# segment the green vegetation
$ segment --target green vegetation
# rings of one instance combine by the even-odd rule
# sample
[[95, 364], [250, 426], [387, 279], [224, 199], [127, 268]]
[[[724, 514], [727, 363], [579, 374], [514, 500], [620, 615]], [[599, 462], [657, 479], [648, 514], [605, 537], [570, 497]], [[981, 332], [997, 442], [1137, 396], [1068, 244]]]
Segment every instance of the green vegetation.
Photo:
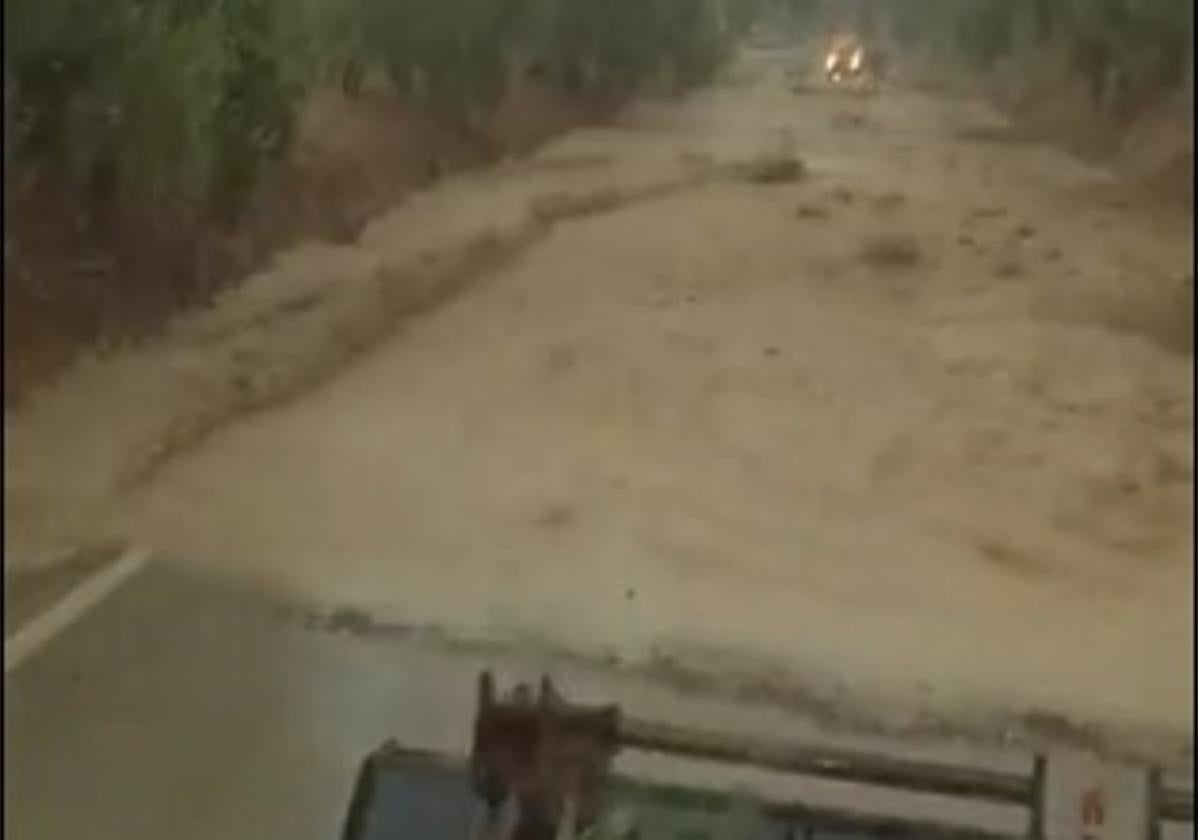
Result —
[[753, 15], [764, 27], [788, 40], [793, 40], [801, 36], [822, 11], [819, 0], [757, 0], [753, 4]]
[[1005, 59], [1026, 59], [1038, 50], [1063, 57], [1072, 70], [1088, 81], [1096, 101], [1119, 105], [1150, 99], [1154, 94], [1182, 84], [1192, 72], [1193, 0], [907, 0], [888, 6], [895, 34], [908, 44], [920, 43], [976, 69], [988, 69]]
[[[732, 41], [762, 15], [800, 27], [833, 4], [816, 0], [104, 0], [5, 0], [5, 162], [56, 173], [85, 189], [98, 202], [119, 194], [153, 201], [182, 199], [232, 218], [262, 172], [288, 150], [297, 110], [314, 86], [336, 84], [352, 95], [373, 79], [464, 129], [476, 128], [516, 74], [530, 73], [571, 96], [612, 103], [648, 86], [678, 91], [706, 80], [726, 56]], [[1113, 88], [1129, 100], [1182, 81], [1191, 70], [1193, 0], [904, 0], [871, 4], [891, 16], [895, 34], [980, 69], [1039, 50], [1065, 55], [1098, 96], [1109, 98]]]
[[67, 177], [101, 201], [118, 193], [154, 200], [188, 199], [226, 216], [234, 215], [262, 170], [287, 150], [299, 104], [314, 86], [335, 83], [352, 95], [369, 79], [382, 78], [396, 93], [468, 128], [487, 112], [516, 73], [532, 73], [571, 95], [613, 100], [654, 82], [678, 91], [708, 78], [725, 57], [733, 36], [748, 25], [747, 0], [104, 0], [5, 0], [5, 163], [32, 166]]

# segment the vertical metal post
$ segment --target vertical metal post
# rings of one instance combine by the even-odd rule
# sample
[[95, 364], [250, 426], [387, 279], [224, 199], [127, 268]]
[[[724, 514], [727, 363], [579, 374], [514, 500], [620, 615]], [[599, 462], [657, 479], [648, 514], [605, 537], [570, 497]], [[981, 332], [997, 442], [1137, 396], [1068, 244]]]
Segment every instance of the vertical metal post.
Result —
[[377, 752], [366, 758], [360, 768], [354, 787], [351, 800], [342, 830], [342, 840], [360, 840], [365, 837], [370, 810], [374, 800], [377, 785], [378, 767]]
[[1029, 840], [1046, 840], [1045, 810], [1047, 775], [1047, 761], [1044, 755], [1036, 754], [1034, 761], [1031, 782], [1031, 797], [1028, 804], [1029, 810], [1029, 825], [1028, 834]]
[[1147, 815], [1148, 824], [1145, 831], [1146, 840], [1161, 840], [1161, 818], [1160, 811], [1162, 774], [1160, 770], [1155, 768], [1148, 771], [1147, 778], [1148, 791], [1147, 798], [1148, 802]]

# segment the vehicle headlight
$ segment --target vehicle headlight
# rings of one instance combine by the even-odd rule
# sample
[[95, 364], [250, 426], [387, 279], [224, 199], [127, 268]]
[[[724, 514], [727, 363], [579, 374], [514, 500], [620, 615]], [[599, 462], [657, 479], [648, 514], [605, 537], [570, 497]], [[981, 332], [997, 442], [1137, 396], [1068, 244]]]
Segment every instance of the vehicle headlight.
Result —
[[861, 49], [857, 49], [853, 53], [850, 60], [850, 66], [853, 71], [857, 71], [861, 69], [863, 58], [863, 53]]
[[835, 67], [837, 62], [835, 53], [830, 53], [826, 56], [825, 63], [825, 69], [828, 71], [832, 71]]

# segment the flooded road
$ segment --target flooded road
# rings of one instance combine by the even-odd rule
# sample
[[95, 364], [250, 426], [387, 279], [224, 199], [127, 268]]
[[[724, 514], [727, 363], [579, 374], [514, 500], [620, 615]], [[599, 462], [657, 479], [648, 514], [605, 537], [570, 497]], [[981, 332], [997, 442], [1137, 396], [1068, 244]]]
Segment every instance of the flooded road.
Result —
[[[978, 105], [897, 89], [866, 98], [788, 89], [785, 58], [760, 54], [739, 64], [724, 83], [679, 103], [638, 106], [612, 126], [573, 133], [525, 161], [449, 182], [373, 223], [355, 246], [301, 248], [203, 314], [184, 321], [160, 346], [84, 365], [6, 423], [6, 558], [37, 558], [62, 539], [127, 538], [306, 603], [367, 613], [373, 620], [580, 653], [613, 663], [643, 663], [747, 695], [818, 709], [841, 723], [902, 731], [951, 728], [990, 738], [1086, 738], [1175, 759], [1193, 727], [1193, 466], [1192, 247], [1189, 231], [1107, 202], [1108, 177], [1048, 148], [1005, 142], [1000, 120]], [[764, 155], [801, 159], [801, 175], [774, 183], [743, 176]]]

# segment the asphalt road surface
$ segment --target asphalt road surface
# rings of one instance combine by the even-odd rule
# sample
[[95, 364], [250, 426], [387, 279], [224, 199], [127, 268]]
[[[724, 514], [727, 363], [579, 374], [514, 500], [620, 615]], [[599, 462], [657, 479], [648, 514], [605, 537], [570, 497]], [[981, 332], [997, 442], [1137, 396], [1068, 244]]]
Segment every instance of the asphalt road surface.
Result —
[[[98, 840], [233, 838], [323, 840], [337, 836], [358, 763], [390, 736], [407, 746], [463, 757], [469, 748], [476, 676], [483, 668], [495, 671], [502, 685], [550, 674], [572, 700], [619, 703], [631, 715], [725, 731], [861, 748], [1011, 771], [1027, 770], [1028, 754], [980, 750], [958, 742], [898, 743], [822, 732], [809, 721], [770, 708], [715, 701], [626, 674], [545, 655], [504, 653], [409, 632], [364, 629], [350, 621], [313, 620], [243, 587], [148, 562], [33, 650], [5, 675], [5, 829], [7, 838], [86, 838]], [[617, 769], [650, 779], [704, 784], [820, 804], [944, 820], [1018, 834], [1026, 819], [1019, 809], [892, 793], [826, 782], [787, 779], [632, 755], [620, 758]], [[94, 570], [40, 614], [50, 612], [104, 569]], [[7, 636], [9, 643], [40, 618], [35, 616]]]

